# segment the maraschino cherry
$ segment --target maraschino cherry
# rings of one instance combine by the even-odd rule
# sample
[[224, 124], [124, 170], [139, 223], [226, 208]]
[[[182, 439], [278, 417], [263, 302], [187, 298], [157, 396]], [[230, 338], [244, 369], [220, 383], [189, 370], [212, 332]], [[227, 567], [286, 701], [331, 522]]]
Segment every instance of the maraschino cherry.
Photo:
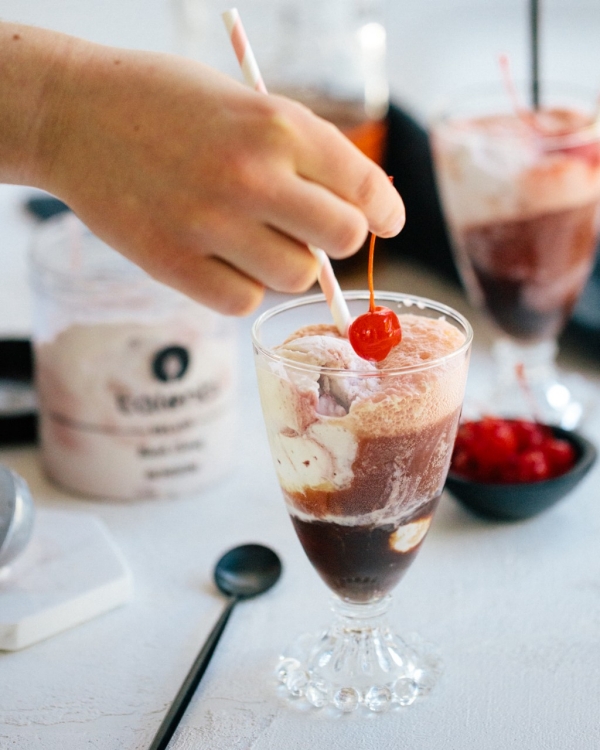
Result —
[[354, 350], [361, 358], [371, 361], [378, 362], [384, 360], [388, 355], [393, 347], [400, 343], [402, 336], [400, 323], [397, 316], [391, 309], [381, 306], [375, 306], [374, 297], [373, 272], [374, 247], [376, 237], [372, 233], [370, 243], [369, 254], [368, 277], [370, 296], [369, 312], [359, 316], [350, 324], [348, 332], [349, 340]]
[[520, 419], [505, 419], [487, 416], [480, 420], [464, 422], [459, 428], [453, 452], [451, 468], [454, 472], [472, 480], [487, 483], [520, 483], [541, 481], [558, 477], [573, 468], [577, 458], [574, 447], [569, 441], [556, 437], [549, 426]]

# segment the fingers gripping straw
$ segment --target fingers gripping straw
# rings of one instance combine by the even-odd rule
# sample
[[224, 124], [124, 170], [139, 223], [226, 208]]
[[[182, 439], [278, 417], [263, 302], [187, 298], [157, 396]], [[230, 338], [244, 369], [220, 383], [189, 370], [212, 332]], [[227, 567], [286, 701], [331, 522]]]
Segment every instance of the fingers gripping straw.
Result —
[[[332, 314], [333, 320], [341, 335], [346, 336], [351, 320], [350, 313], [338, 282], [334, 274], [329, 257], [322, 249], [309, 245], [309, 249], [319, 264], [318, 280]], [[266, 94], [267, 90], [261, 75], [253, 53], [241, 22], [238, 10], [234, 8], [224, 12], [222, 16], [227, 29], [239, 64], [247, 84], [251, 86], [257, 91]]]

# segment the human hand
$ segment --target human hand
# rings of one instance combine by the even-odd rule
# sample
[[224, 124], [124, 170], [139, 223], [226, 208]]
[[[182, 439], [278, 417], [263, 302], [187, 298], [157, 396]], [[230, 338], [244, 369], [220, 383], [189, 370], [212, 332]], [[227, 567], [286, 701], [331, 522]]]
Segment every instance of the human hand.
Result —
[[259, 304], [265, 287], [287, 292], [304, 291], [315, 281], [317, 266], [306, 245], [320, 246], [333, 258], [344, 258], [360, 248], [369, 229], [382, 236], [394, 236], [405, 222], [402, 202], [383, 171], [358, 151], [337, 129], [292, 100], [260, 94], [197, 62], [169, 55], [113, 49], [62, 36], [66, 51], [55, 57], [54, 80], [56, 84], [46, 105], [40, 138], [38, 184], [64, 200], [95, 233], [158, 279], [225, 314], [247, 314]]

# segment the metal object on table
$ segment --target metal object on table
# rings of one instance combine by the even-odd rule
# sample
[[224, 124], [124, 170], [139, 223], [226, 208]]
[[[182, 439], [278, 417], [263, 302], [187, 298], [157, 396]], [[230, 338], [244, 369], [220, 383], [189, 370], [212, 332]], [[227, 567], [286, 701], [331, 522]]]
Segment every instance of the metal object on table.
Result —
[[240, 601], [260, 595], [270, 589], [278, 580], [282, 571], [282, 562], [273, 550], [260, 544], [247, 544], [233, 548], [222, 556], [215, 567], [214, 578], [217, 588], [228, 597], [228, 602], [222, 614], [204, 643], [164, 718], [148, 750], [166, 750], [175, 731], [208, 665], [235, 605]]
[[27, 484], [23, 478], [5, 466], [0, 465], [0, 570], [18, 557], [28, 544], [32, 534], [35, 514], [33, 500]]

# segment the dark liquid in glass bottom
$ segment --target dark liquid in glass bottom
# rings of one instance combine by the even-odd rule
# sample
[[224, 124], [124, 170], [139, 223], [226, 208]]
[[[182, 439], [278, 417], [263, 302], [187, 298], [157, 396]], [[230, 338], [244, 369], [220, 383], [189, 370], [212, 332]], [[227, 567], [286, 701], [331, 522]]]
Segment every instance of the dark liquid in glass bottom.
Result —
[[[305, 521], [292, 515], [292, 521], [301, 543], [310, 561], [328, 586], [343, 599], [355, 602], [368, 602], [379, 598], [393, 589], [411, 565], [422, 543], [423, 538], [411, 549], [405, 552], [396, 551], [393, 546], [393, 536], [399, 526], [391, 524], [362, 526], [344, 525], [321, 520]], [[440, 499], [436, 497], [420, 509], [418, 514], [404, 524], [431, 517]]]
[[596, 225], [598, 206], [594, 204], [549, 213], [524, 220], [500, 222], [467, 228], [460, 233], [459, 241], [473, 271], [482, 295], [485, 308], [504, 332], [522, 341], [532, 341], [552, 338], [560, 332], [570, 315], [589, 274], [593, 259], [597, 235]]

